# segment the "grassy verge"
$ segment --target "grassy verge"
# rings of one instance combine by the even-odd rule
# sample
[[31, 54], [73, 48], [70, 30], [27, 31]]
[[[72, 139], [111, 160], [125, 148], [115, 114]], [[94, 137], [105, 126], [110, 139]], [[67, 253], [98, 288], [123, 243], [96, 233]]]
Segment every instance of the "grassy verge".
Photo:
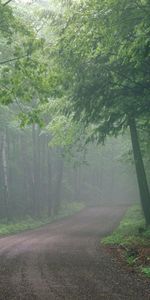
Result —
[[83, 203], [79, 203], [73, 202], [74, 203], [63, 204], [61, 209], [58, 215], [57, 216], [45, 217], [38, 219], [34, 219], [29, 216], [24, 219], [25, 220], [11, 222], [7, 224], [5, 223], [0, 223], [0, 236], [4, 236], [6, 235], [13, 234], [24, 231], [37, 228], [55, 221], [56, 220], [62, 219], [68, 216], [70, 216], [78, 212], [85, 207]]
[[121, 257], [121, 259], [125, 260], [128, 264], [137, 270], [146, 275], [144, 276], [150, 277], [150, 228], [145, 229], [145, 224], [143, 215], [140, 206], [136, 205], [136, 206], [129, 208], [117, 229], [110, 235], [104, 238], [102, 241], [103, 244], [108, 246], [114, 246], [114, 247]]
[[103, 243], [106, 244], [119, 245], [123, 245], [127, 246], [129, 245], [134, 246], [139, 245], [150, 246], [150, 228], [146, 230], [145, 229], [145, 224], [143, 215], [140, 206], [136, 205], [136, 206], [129, 208], [123, 219], [118, 227], [112, 234], [113, 235], [108, 236], [103, 239]]

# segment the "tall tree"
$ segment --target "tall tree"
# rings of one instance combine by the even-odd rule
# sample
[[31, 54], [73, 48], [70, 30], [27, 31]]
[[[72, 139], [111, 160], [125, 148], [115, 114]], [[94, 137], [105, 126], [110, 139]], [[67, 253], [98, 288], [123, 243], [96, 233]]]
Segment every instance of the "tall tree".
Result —
[[60, 65], [60, 69], [64, 70], [62, 79], [63, 83], [64, 93], [67, 91], [72, 107], [75, 112], [75, 117], [87, 126], [93, 123], [93, 133], [92, 137], [96, 139], [100, 142], [104, 141], [107, 135], [116, 135], [128, 127], [130, 128], [138, 181], [142, 206], [147, 224], [150, 225], [150, 196], [141, 153], [136, 126], [139, 121], [142, 117], [149, 118], [150, 74], [150, 70], [149, 66], [150, 62], [150, 5], [148, 0], [135, 2], [118, 0], [109, 0], [103, 1], [94, 0], [90, 1], [86, 1], [74, 7], [74, 11], [69, 11], [66, 22], [59, 39], [59, 55], [58, 60]]

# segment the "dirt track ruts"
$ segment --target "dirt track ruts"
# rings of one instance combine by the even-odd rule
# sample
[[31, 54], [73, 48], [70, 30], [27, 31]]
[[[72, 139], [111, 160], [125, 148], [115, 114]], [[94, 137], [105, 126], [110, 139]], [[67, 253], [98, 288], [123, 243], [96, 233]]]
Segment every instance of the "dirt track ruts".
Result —
[[0, 239], [0, 300], [61, 300], [99, 300], [103, 299], [122, 300], [146, 300], [150, 299], [150, 289], [148, 283], [143, 279], [125, 269], [100, 244], [100, 239], [108, 233], [117, 225], [125, 210], [124, 208], [102, 207], [104, 208], [88, 208], [84, 210], [76, 215], [65, 220], [59, 221], [39, 229]]

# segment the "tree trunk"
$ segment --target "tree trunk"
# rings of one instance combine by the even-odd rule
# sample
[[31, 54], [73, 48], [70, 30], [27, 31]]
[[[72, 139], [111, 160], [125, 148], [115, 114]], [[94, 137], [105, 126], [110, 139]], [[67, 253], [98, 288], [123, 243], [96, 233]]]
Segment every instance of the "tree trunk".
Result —
[[52, 168], [51, 163], [50, 150], [47, 144], [48, 150], [48, 163], [47, 161], [48, 167], [48, 179], [47, 177], [48, 183], [48, 216], [51, 216], [52, 212], [53, 203], [52, 202]]
[[37, 166], [38, 160], [38, 151], [37, 146], [38, 148], [37, 139], [37, 133], [36, 126], [34, 123], [32, 126], [32, 131], [33, 149], [33, 188], [32, 192], [33, 198], [33, 214], [36, 218], [39, 214], [39, 197], [38, 188], [39, 190], [38, 181], [38, 170]]
[[8, 203], [9, 199], [8, 180], [7, 167], [7, 157], [6, 150], [7, 146], [6, 141], [6, 132], [3, 133], [2, 148], [2, 159], [3, 175], [4, 190], [4, 194], [5, 210], [5, 216], [7, 217], [7, 221], [8, 221], [10, 216], [9, 215], [9, 207]]
[[29, 182], [31, 185], [30, 173], [28, 170], [28, 161], [27, 156], [28, 150], [26, 142], [27, 137], [26, 134], [22, 134], [24, 135], [20, 136], [20, 145], [21, 151], [20, 153], [21, 157], [20, 161], [20, 165], [22, 169], [22, 176], [23, 184], [22, 189], [23, 207], [23, 215], [25, 216], [30, 214], [28, 213], [31, 213], [30, 201]]
[[57, 164], [57, 173], [56, 184], [54, 198], [54, 214], [57, 215], [59, 211], [61, 203], [61, 190], [62, 186], [63, 172], [63, 166], [64, 166], [62, 157], [58, 159]]
[[131, 138], [133, 150], [135, 164], [137, 177], [140, 195], [141, 202], [145, 218], [146, 222], [146, 225], [150, 225], [150, 195], [149, 191], [148, 186], [146, 175], [144, 165], [140, 148], [138, 135], [136, 125], [135, 119], [134, 118], [130, 118], [129, 121], [130, 132], [131, 134]]
[[37, 184], [36, 188], [37, 194], [37, 208], [38, 216], [40, 216], [42, 215], [44, 206], [43, 203], [44, 199], [43, 201], [41, 201], [44, 196], [44, 194], [42, 190], [42, 186], [41, 182], [43, 182], [43, 181], [41, 177], [41, 167], [42, 169], [41, 160], [41, 142], [42, 142], [40, 134], [40, 129], [39, 125], [37, 125], [36, 136], [36, 141], [37, 139], [36, 146], [37, 155], [36, 168]]
[[73, 201], [78, 202], [80, 201], [80, 183], [81, 185], [80, 178], [80, 167], [76, 167], [74, 170], [74, 174], [73, 178], [74, 186], [73, 197]]
[[1, 218], [5, 218], [6, 217], [5, 214], [5, 209], [4, 194], [4, 183], [3, 168], [3, 152], [2, 154], [3, 150], [3, 136], [1, 133], [0, 138], [0, 209], [1, 207], [0, 212], [0, 216]]

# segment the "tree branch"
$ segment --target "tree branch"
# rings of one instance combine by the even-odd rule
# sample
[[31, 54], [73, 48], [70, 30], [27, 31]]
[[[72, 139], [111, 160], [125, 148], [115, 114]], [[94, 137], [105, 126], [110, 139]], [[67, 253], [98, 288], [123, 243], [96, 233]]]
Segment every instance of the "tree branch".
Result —
[[10, 0], [6, 1], [3, 5], [4, 7], [12, 1], [13, 0]]
[[28, 54], [25, 55], [21, 57], [18, 57], [7, 60], [3, 61], [0, 62], [0, 65], [5, 64], [9, 62], [13, 62], [14, 61], [19, 60], [28, 56]]

